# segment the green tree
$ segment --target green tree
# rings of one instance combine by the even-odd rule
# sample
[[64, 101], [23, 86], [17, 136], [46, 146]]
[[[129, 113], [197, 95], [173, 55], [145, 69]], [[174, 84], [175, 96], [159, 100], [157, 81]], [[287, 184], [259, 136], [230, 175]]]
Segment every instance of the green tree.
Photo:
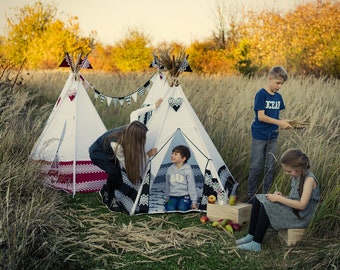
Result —
[[152, 60], [152, 49], [150, 44], [150, 40], [147, 35], [137, 30], [132, 30], [130, 29], [127, 34], [125, 38], [118, 42], [117, 45], [112, 48], [112, 56], [115, 64], [119, 70], [123, 72], [140, 71], [144, 70], [148, 68]]

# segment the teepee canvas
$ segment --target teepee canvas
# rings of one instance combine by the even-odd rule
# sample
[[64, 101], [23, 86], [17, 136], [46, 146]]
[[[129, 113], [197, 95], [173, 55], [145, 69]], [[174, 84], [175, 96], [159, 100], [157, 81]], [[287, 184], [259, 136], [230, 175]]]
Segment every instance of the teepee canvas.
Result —
[[[124, 182], [131, 190], [135, 188], [134, 192], [129, 192], [134, 196], [126, 196], [126, 194], [120, 192], [116, 192], [117, 198], [120, 198], [125, 210], [131, 214], [144, 213], [161, 213], [165, 212], [164, 206], [165, 186], [165, 180], [167, 169], [171, 164], [170, 158], [172, 150], [176, 145], [184, 145], [188, 146], [191, 152], [191, 157], [188, 162], [191, 166], [194, 172], [197, 193], [199, 198], [198, 202], [200, 211], [206, 210], [208, 196], [213, 194], [220, 199], [226, 200], [230, 191], [236, 182], [232, 176], [228, 168], [216, 148], [185, 95], [181, 86], [178, 80], [178, 74], [170, 80], [166, 79], [163, 74], [159, 71], [152, 86], [144, 103], [148, 104], [150, 100], [156, 100], [162, 96], [163, 102], [157, 110], [153, 112], [152, 116], [147, 123], [148, 131], [147, 135], [146, 150], [156, 146], [158, 151], [156, 155], [149, 160], [143, 180], [139, 187], [133, 187], [126, 179], [126, 175], [123, 176]], [[187, 62], [182, 64], [184, 72]]]
[[[150, 106], [150, 105], [155, 103], [159, 98], [164, 98], [166, 95], [169, 88], [169, 85], [164, 74], [159, 70], [155, 73], [154, 73], [150, 80], [151, 86], [151, 87], [142, 105], [142, 109], [144, 107]], [[150, 119], [154, 111], [150, 111], [146, 113], [139, 116], [138, 120], [146, 125]]]
[[65, 84], [61, 93], [56, 102], [52, 111], [40, 136], [36, 142], [31, 152], [31, 158], [41, 162], [45, 183], [53, 188], [60, 189], [73, 194], [77, 192], [91, 192], [99, 190], [106, 181], [106, 173], [93, 164], [89, 157], [88, 149], [95, 139], [107, 130], [90, 99], [82, 82], [82, 77], [79, 72], [80, 67], [89, 68], [90, 66], [86, 58], [82, 60], [80, 55], [75, 64], [67, 53], [61, 66], [69, 65], [71, 68], [71, 72]]

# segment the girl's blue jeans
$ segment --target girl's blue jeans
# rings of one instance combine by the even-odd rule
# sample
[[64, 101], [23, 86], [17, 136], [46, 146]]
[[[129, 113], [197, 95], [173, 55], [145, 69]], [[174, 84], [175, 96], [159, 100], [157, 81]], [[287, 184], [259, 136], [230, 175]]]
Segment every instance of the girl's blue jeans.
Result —
[[181, 197], [174, 196], [170, 196], [168, 201], [169, 202], [165, 203], [165, 210], [168, 211], [173, 211], [177, 210], [182, 211], [186, 211], [192, 208], [192, 202], [189, 196], [187, 195], [185, 196], [179, 196]]
[[258, 140], [253, 138], [252, 140], [251, 161], [248, 182], [248, 198], [252, 196], [256, 193], [257, 189], [258, 179], [262, 174], [263, 176], [262, 193], [268, 193], [269, 190], [272, 183], [274, 171], [275, 160], [275, 156], [277, 145], [277, 138], [272, 139], [264, 141], [265, 140]]

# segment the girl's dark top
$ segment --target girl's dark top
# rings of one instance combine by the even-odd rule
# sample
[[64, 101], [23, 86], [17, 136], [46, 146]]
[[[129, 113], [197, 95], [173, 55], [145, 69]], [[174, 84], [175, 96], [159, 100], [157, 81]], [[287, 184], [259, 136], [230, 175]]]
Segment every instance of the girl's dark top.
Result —
[[[104, 140], [108, 135], [117, 133], [121, 131], [127, 127], [127, 125], [125, 125], [109, 130], [103, 134], [90, 146], [89, 151], [90, 156], [91, 160], [102, 160], [106, 161], [109, 160], [113, 160], [115, 157], [115, 155], [112, 148], [108, 142], [106, 149], [104, 146]], [[109, 142], [115, 142], [114, 138]]]

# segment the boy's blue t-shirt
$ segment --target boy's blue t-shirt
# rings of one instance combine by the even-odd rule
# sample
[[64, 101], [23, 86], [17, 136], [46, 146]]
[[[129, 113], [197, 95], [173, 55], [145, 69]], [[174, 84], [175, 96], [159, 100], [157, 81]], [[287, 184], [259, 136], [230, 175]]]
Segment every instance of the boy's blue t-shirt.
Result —
[[281, 95], [277, 92], [273, 95], [270, 94], [263, 88], [256, 93], [254, 101], [254, 105], [255, 117], [254, 121], [251, 126], [253, 138], [259, 140], [266, 140], [276, 138], [278, 137], [278, 125], [262, 122], [258, 120], [258, 110], [264, 110], [266, 115], [275, 119], [279, 119], [280, 110], [286, 109]]

